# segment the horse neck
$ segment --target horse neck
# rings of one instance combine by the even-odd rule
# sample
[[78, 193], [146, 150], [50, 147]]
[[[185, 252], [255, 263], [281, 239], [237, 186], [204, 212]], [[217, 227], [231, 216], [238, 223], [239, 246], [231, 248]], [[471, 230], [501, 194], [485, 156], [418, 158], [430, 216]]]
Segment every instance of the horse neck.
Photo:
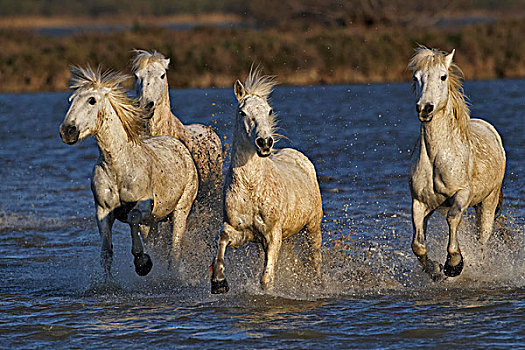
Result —
[[103, 122], [95, 135], [100, 154], [106, 163], [113, 165], [117, 165], [116, 168], [118, 168], [118, 163], [126, 163], [132, 155], [133, 144], [129, 141], [126, 133], [119, 118], [109, 102], [106, 102], [106, 109]]
[[170, 102], [168, 85], [166, 82], [163, 96], [160, 100], [149, 123], [149, 130], [151, 135], [167, 135], [176, 137], [182, 140], [186, 139], [186, 132], [184, 126], [176, 116], [171, 113], [171, 109]]
[[232, 159], [230, 167], [234, 180], [239, 178], [246, 182], [255, 182], [264, 178], [263, 174], [269, 170], [269, 165], [272, 161], [268, 158], [265, 158], [258, 156], [253, 146], [250, 145], [240, 136], [238, 131], [234, 132], [232, 151]]
[[463, 130], [460, 127], [453, 113], [452, 103], [449, 98], [445, 107], [435, 114], [430, 122], [422, 123], [420, 128], [422, 148], [420, 149], [425, 149], [430, 158], [433, 158], [440, 151], [444, 149], [450, 149], [456, 147], [464, 148], [469, 142], [468, 134]]

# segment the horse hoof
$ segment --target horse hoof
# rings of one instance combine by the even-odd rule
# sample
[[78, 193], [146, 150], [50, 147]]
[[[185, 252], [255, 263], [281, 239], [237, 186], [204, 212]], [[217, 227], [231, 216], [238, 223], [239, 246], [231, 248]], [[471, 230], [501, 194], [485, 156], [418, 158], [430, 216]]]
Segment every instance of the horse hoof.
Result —
[[447, 260], [444, 266], [443, 271], [444, 274], [449, 277], [455, 277], [461, 274], [464, 265], [463, 260], [463, 258], [460, 254], [461, 259], [459, 263], [455, 266], [450, 265], [449, 263], [449, 259], [447, 256]]
[[151, 270], [153, 265], [150, 256], [147, 254], [139, 254], [135, 256], [134, 262], [136, 273], [140, 276], [146, 276]]
[[224, 280], [216, 281], [211, 280], [211, 293], [214, 294], [223, 294], [228, 292], [229, 291], [229, 287], [226, 279], [222, 279]]

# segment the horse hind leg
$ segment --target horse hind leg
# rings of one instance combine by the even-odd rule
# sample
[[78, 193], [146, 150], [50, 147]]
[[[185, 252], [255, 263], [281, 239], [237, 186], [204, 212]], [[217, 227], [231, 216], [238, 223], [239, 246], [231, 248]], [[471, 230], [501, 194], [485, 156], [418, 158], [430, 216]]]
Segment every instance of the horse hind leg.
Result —
[[310, 252], [309, 257], [309, 263], [313, 268], [319, 281], [321, 281], [321, 267], [322, 259], [321, 248], [322, 242], [321, 223], [320, 219], [306, 226], [307, 234], [306, 238], [308, 243]]
[[182, 241], [185, 230], [186, 232], [187, 221], [188, 215], [191, 209], [191, 204], [189, 206], [178, 208], [170, 215], [170, 220], [172, 224], [172, 231], [171, 248], [169, 260], [171, 264], [171, 262], [180, 260], [182, 252]]
[[479, 204], [476, 207], [476, 221], [479, 234], [479, 240], [484, 247], [492, 234], [495, 217], [500, 209], [502, 199], [501, 196], [502, 192], [500, 188], [499, 190], [494, 191], [488, 196]]

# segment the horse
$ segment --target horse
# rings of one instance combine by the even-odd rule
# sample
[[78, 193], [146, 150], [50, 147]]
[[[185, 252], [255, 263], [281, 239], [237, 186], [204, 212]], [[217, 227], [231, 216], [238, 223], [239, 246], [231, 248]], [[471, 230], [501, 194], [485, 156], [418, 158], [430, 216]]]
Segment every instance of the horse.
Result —
[[152, 267], [151, 258], [144, 251], [139, 234], [140, 227], [151, 227], [159, 221], [168, 219], [172, 224], [172, 237], [171, 256], [175, 258], [180, 254], [180, 244], [186, 225], [187, 217], [197, 193], [198, 185], [198, 175], [190, 153], [181, 141], [174, 137], [160, 136], [142, 138], [144, 126], [143, 116], [146, 112], [136, 105], [136, 101], [129, 98], [120, 84], [129, 77], [110, 71], [103, 72], [99, 69], [72, 67], [70, 85], [73, 92], [69, 100], [70, 106], [59, 130], [64, 143], [72, 145], [89, 136], [95, 137], [99, 150], [99, 158], [93, 169], [91, 185], [96, 208], [96, 220], [102, 241], [101, 254], [101, 263], [105, 273], [106, 281], [112, 281], [111, 269], [113, 253], [112, 238], [112, 226], [115, 219], [130, 225], [132, 242], [132, 251], [136, 273], [141, 276], [147, 275]]
[[224, 193], [224, 222], [217, 241], [217, 252], [210, 268], [212, 294], [227, 293], [229, 288], [224, 272], [224, 259], [225, 251], [228, 246], [237, 249], [249, 242], [261, 243], [265, 253], [265, 269], [260, 281], [263, 290], [269, 291], [273, 288], [276, 265], [282, 241], [306, 228], [310, 252], [309, 261], [313, 266], [318, 278], [321, 279], [321, 250], [322, 238], [320, 225], [323, 217], [322, 200], [314, 166], [308, 158], [297, 150], [287, 148], [274, 152], [276, 119], [267, 99], [276, 83], [272, 77], [262, 76], [259, 69], [252, 69], [244, 85], [238, 79], [233, 86], [238, 105], [235, 121], [231, 161], [225, 180]]
[[[435, 280], [458, 276], [462, 271], [464, 263], [457, 237], [457, 231], [464, 212], [469, 207], [474, 207], [476, 211], [476, 221], [480, 243], [485, 247], [491, 235], [495, 216], [500, 210], [502, 201], [502, 183], [505, 171], [506, 156], [500, 135], [492, 125], [484, 120], [471, 118], [469, 109], [462, 85], [464, 77], [462, 70], [453, 61], [455, 50], [449, 53], [421, 46], [416, 49], [407, 67], [413, 71], [413, 87], [417, 97], [416, 109], [420, 123], [420, 135], [412, 155], [409, 176], [409, 184], [412, 200], [412, 212], [413, 238], [411, 247], [426, 272]], [[425, 244], [427, 221], [436, 209], [444, 215], [448, 224], [449, 236], [445, 266], [439, 265], [428, 258]]]
[[222, 166], [223, 162], [222, 155], [222, 143], [217, 134], [209, 127], [199, 124], [183, 125], [181, 121], [171, 112], [167, 74], [170, 59], [155, 51], [151, 53], [143, 50], [134, 50], [136, 54], [132, 64], [132, 70], [134, 74], [136, 90], [140, 105], [153, 115], [147, 121], [149, 135], [167, 135], [176, 137], [182, 141], [191, 153], [197, 167], [199, 178], [199, 184], [198, 201], [211, 204], [218, 203], [220, 208], [221, 192], [223, 181]]

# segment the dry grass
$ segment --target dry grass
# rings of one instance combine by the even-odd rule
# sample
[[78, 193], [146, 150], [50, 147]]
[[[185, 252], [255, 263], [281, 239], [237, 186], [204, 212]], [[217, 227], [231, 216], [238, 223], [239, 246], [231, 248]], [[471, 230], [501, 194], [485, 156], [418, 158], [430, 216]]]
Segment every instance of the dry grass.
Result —
[[457, 49], [455, 59], [464, 71], [467, 79], [518, 78], [525, 77], [525, 42], [521, 39], [525, 31], [525, 19], [501, 21], [491, 24], [482, 24], [447, 30], [432, 29], [415, 31], [408, 28], [394, 26], [373, 28], [354, 26], [342, 28], [310, 28], [306, 30], [282, 30], [274, 29], [254, 30], [224, 29], [201, 27], [187, 31], [176, 31], [146, 26], [122, 32], [77, 34], [60, 38], [41, 36], [33, 32], [15, 29], [0, 29], [0, 78], [3, 83], [0, 87], [0, 91], [17, 92], [21, 91], [62, 90], [66, 89], [70, 65], [102, 64], [107, 68], [128, 71], [133, 48], [156, 49], [171, 58], [169, 81], [171, 87], [191, 87], [230, 86], [237, 78], [245, 76], [253, 62], [260, 63], [266, 72], [277, 75], [282, 84], [320, 84], [368, 82], [403, 81], [410, 78], [406, 65], [417, 43], [445, 50]]

